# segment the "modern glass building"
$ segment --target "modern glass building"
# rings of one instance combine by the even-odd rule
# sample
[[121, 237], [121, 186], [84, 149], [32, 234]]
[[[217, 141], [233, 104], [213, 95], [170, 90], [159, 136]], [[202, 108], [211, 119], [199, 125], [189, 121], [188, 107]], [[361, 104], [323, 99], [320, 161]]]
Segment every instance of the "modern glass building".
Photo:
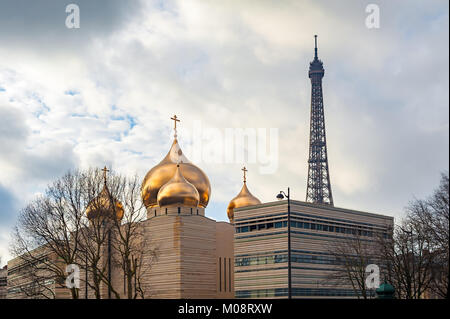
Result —
[[292, 200], [290, 202], [290, 235], [288, 231], [288, 201], [284, 200], [239, 208], [235, 209], [234, 214], [235, 298], [287, 298], [289, 285], [288, 240], [291, 240], [291, 298], [355, 298], [356, 294], [352, 287], [344, 284], [340, 285], [330, 282], [330, 274], [339, 270], [340, 262], [330, 250], [334, 243], [354, 237], [363, 242], [374, 242], [377, 235], [387, 236], [394, 223], [393, 217], [339, 208], [328, 205], [321, 205]]

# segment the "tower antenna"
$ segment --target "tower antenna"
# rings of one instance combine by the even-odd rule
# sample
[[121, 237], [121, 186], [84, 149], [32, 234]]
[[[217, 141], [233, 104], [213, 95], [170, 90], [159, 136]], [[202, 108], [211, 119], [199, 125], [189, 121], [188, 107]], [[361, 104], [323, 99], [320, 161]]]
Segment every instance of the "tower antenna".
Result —
[[318, 52], [317, 45], [317, 35], [314, 35], [315, 39], [315, 59], [318, 59], [318, 57], [317, 50]]

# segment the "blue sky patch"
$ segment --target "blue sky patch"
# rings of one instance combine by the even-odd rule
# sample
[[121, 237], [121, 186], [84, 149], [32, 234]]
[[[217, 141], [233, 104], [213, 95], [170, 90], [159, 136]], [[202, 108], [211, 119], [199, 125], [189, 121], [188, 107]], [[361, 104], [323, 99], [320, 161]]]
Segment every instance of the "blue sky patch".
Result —
[[63, 93], [66, 95], [74, 96], [79, 94], [81, 93], [75, 90], [68, 90]]

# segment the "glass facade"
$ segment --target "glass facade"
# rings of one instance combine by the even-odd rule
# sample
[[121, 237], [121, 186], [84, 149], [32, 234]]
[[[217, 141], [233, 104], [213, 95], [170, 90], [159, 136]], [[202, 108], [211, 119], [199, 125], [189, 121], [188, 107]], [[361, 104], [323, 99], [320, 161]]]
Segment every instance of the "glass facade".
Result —
[[[341, 270], [345, 260], [336, 257], [330, 250], [333, 243], [345, 238], [358, 237], [366, 243], [374, 242], [379, 235], [387, 237], [394, 218], [386, 216], [329, 207], [316, 206], [302, 202], [291, 202], [290, 229], [291, 251], [291, 265], [292, 297], [297, 298], [319, 297], [328, 298], [356, 298], [360, 293], [352, 288], [350, 283], [336, 285], [330, 281], [332, 274], [337, 271]], [[251, 208], [247, 210], [239, 210], [235, 212], [235, 298], [288, 298], [288, 229], [287, 202], [284, 207], [280, 209], [279, 203], [273, 203], [273, 209], [261, 204], [261, 208]], [[378, 264], [375, 260], [369, 260], [365, 262]]]
[[[351, 221], [347, 224], [325, 220], [317, 220], [306, 218], [296, 217], [294, 212], [292, 213], [291, 220], [291, 228], [316, 230], [331, 233], [346, 234], [365, 237], [374, 237], [375, 233], [383, 231], [378, 227], [372, 227], [365, 225], [350, 224]], [[247, 222], [248, 225], [235, 227], [235, 233], [243, 233], [266, 229], [287, 227], [287, 221], [273, 221], [272, 217], [270, 221], [258, 220], [260, 221]], [[383, 237], [388, 236], [384, 230]], [[241, 221], [239, 225], [243, 224]]]

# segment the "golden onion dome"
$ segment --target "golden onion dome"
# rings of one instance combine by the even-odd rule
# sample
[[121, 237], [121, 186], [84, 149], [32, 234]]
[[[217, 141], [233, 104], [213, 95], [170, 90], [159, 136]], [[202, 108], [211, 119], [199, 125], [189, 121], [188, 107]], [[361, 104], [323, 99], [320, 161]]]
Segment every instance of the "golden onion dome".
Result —
[[253, 205], [261, 204], [260, 200], [251, 194], [247, 187], [246, 182], [246, 178], [245, 174], [247, 171], [245, 167], [242, 169], [244, 172], [244, 179], [242, 188], [239, 194], [231, 200], [227, 208], [227, 214], [229, 219], [231, 223], [233, 223], [234, 217], [234, 209]]
[[174, 176], [177, 169], [177, 164], [179, 164], [179, 170], [186, 180], [195, 187], [199, 195], [199, 202], [198, 206], [205, 208], [210, 200], [211, 188], [209, 180], [206, 174], [199, 168], [191, 163], [190, 162], [183, 153], [175, 136], [173, 143], [168, 153], [163, 160], [146, 174], [141, 187], [141, 196], [146, 207], [153, 207], [158, 206], [157, 196], [161, 188]]
[[90, 202], [87, 207], [85, 211], [86, 215], [89, 220], [102, 216], [107, 217], [111, 217], [115, 214], [116, 220], [121, 220], [124, 215], [124, 211], [122, 203], [116, 199], [112, 197], [106, 185], [106, 183], [98, 196], [92, 200]]
[[200, 198], [199, 193], [194, 185], [188, 182], [184, 177], [180, 169], [180, 165], [177, 165], [175, 173], [173, 177], [164, 185], [159, 189], [157, 196], [157, 202], [160, 207], [191, 207], [195, 208], [198, 207]]

